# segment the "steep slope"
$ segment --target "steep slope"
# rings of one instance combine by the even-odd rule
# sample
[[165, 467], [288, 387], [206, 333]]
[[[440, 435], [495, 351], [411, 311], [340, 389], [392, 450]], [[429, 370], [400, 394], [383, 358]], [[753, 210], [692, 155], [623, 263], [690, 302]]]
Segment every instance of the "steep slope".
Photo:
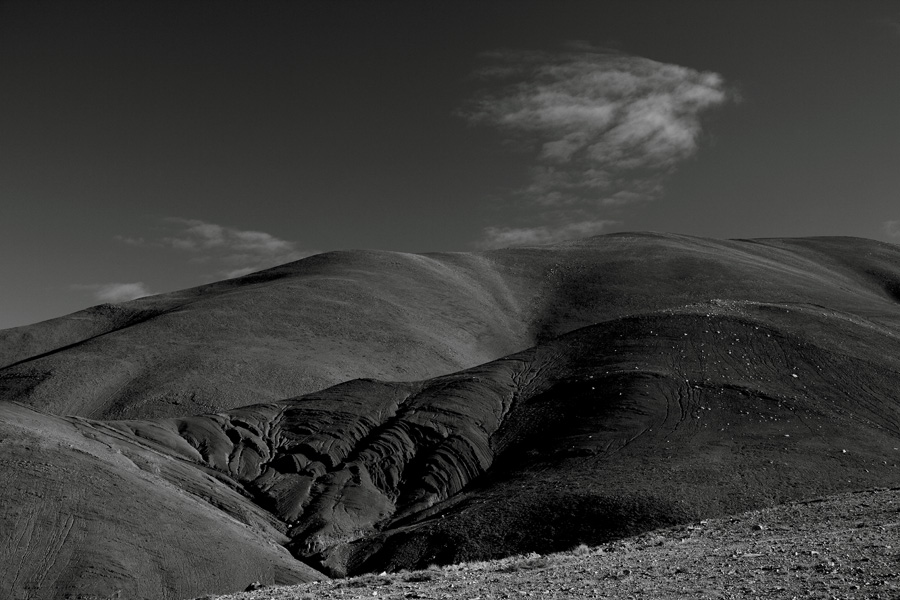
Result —
[[281, 524], [238, 494], [226, 479], [154, 450], [97, 422], [44, 415], [13, 403], [0, 403], [0, 472], [3, 480], [0, 495], [0, 597], [11, 599], [97, 598], [120, 597], [140, 599], [182, 598], [214, 591], [235, 591], [259, 579], [287, 584], [321, 579], [323, 575], [293, 559], [280, 543], [287, 541]]
[[95, 418], [147, 418], [209, 412], [306, 393], [350, 379], [366, 377], [402, 381], [432, 377], [480, 364], [580, 327], [629, 314], [721, 298], [768, 302], [807, 302], [893, 322], [900, 288], [900, 251], [896, 246], [852, 238], [754, 241], [717, 241], [663, 234], [615, 234], [562, 245], [462, 254], [421, 255], [357, 251], [323, 254], [238, 279], [116, 305], [105, 305], [48, 322], [0, 332], [0, 397], [56, 414], [73, 414]]

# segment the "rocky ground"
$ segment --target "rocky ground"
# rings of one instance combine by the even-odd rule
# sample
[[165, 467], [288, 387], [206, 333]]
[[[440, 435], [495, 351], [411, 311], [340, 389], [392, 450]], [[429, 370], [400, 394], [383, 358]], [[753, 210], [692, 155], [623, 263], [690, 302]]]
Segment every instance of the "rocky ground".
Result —
[[583, 546], [562, 554], [520, 556], [496, 561], [462, 564], [420, 571], [366, 576], [286, 587], [267, 587], [221, 597], [216, 600], [314, 600], [378, 598], [419, 599], [467, 598], [473, 600], [535, 598], [660, 598], [722, 599], [741, 598], [886, 599], [900, 598], [900, 489], [878, 489], [847, 494], [754, 511], [730, 518], [712, 519], [685, 526], [668, 528], [594, 548]]

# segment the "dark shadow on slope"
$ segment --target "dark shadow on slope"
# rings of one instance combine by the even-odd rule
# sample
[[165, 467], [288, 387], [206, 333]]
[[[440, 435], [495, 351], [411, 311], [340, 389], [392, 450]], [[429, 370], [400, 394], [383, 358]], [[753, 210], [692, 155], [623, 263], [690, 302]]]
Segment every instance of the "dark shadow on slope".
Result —
[[[896, 339], [867, 335], [873, 351], [860, 355], [835, 339], [830, 350], [747, 316], [698, 314], [662, 314], [628, 318], [577, 331], [557, 341], [570, 358], [545, 376], [552, 384], [545, 392], [522, 400], [504, 425], [511, 437], [488, 470], [458, 494], [342, 548], [334, 548], [325, 567], [337, 574], [398, 569], [567, 549], [579, 543], [598, 544], [654, 528], [799, 499], [900, 481], [898, 467], [883, 460], [900, 441], [894, 386], [898, 382], [890, 355]], [[797, 318], [825, 318], [819, 313], [803, 312]], [[796, 323], [798, 333], [806, 328], [802, 320]], [[886, 364], [874, 362], [881, 353]]]
[[[147, 310], [129, 311], [115, 305], [105, 304], [90, 308], [87, 312], [115, 311], [123, 315], [109, 329], [100, 333], [60, 347], [34, 355], [0, 367], [0, 370], [14, 367], [71, 349], [92, 341], [139, 324], [149, 321], [154, 318], [177, 309], [177, 307], [167, 310]], [[0, 380], [4, 376], [0, 374]]]
[[[900, 274], [884, 270], [871, 270], [866, 273], [879, 287], [883, 289], [885, 294], [895, 302], [900, 303]], [[900, 271], [900, 266], [897, 270]]]

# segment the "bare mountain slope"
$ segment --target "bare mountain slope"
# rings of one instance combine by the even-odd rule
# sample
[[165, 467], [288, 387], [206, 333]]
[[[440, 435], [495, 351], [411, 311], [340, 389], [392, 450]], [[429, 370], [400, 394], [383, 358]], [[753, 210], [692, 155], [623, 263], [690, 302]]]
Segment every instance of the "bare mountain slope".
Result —
[[324, 254], [234, 280], [115, 305], [104, 305], [40, 324], [0, 332], [0, 395], [52, 413], [105, 418], [132, 418], [174, 416], [218, 410], [297, 395], [355, 378], [368, 377], [389, 380], [417, 380], [472, 367], [583, 326], [634, 313], [720, 298], [767, 302], [806, 302], [894, 323], [900, 287], [900, 251], [896, 246], [852, 238], [755, 241], [718, 241], [662, 234], [616, 234], [563, 245], [463, 254], [420, 255], [355, 251]]
[[[18, 363], [1, 370], [7, 402], [0, 402], [0, 477], [16, 484], [0, 490], [5, 522], [0, 530], [0, 563], [20, 566], [0, 573], [0, 593], [40, 599], [144, 589], [173, 598], [239, 589], [255, 578], [269, 583], [489, 558], [593, 544], [667, 525], [815, 496], [880, 486], [900, 486], [900, 320], [900, 248], [849, 238], [720, 242], [675, 236], [622, 234], [557, 246], [435, 257], [352, 252], [302, 261], [252, 277], [131, 303], [116, 309], [149, 316], [54, 352], [34, 340], [19, 345]], [[466, 361], [465, 347], [475, 355], [505, 354], [472, 367], [403, 381], [396, 367], [387, 381], [355, 379], [306, 395], [193, 415], [191, 401], [167, 406], [153, 395], [158, 384], [165, 399], [183, 389], [233, 403], [260, 381], [263, 397], [302, 380], [297, 370], [326, 379], [355, 369], [370, 373], [406, 357], [418, 371]], [[27, 402], [42, 411], [79, 411], [140, 416], [114, 422], [54, 416], [9, 401]], [[103, 387], [129, 373], [119, 394]], [[376, 269], [386, 256], [398, 256], [396, 268]], [[440, 275], [428, 280], [416, 266], [421, 263]], [[469, 296], [444, 298], [449, 289], [466, 289]], [[331, 340], [319, 352], [303, 341]], [[532, 347], [501, 351], [524, 340]], [[316, 334], [302, 339], [300, 323]]]
[[[123, 432], [156, 442], [232, 477], [290, 528], [291, 548], [296, 555], [331, 574], [415, 567], [596, 543], [663, 525], [829, 493], [900, 482], [900, 404], [894, 399], [900, 380], [900, 337], [894, 332], [815, 307], [716, 301], [672, 310], [624, 317], [566, 334], [524, 352], [448, 376], [407, 385], [358, 380], [294, 400], [241, 408], [214, 416], [114, 423]], [[824, 328], [832, 332], [815, 340], [803, 333]], [[867, 343], [852, 343], [862, 333]]]
[[293, 559], [281, 544], [287, 541], [281, 524], [206, 470], [150, 449], [136, 439], [124, 436], [101, 423], [44, 415], [11, 402], [0, 404], [0, 508], [0, 597], [7, 599], [105, 598], [114, 597], [154, 600], [237, 590], [258, 579], [291, 583], [320, 579], [323, 575]]
[[416, 379], [475, 365], [531, 343], [516, 297], [484, 257], [451, 254], [440, 258], [382, 252], [344, 252], [321, 255], [235, 280], [115, 305], [98, 307], [43, 324], [6, 331], [0, 342], [9, 365], [0, 370], [0, 389], [7, 397], [53, 413], [109, 418], [188, 414], [283, 398], [364, 375], [393, 379]]

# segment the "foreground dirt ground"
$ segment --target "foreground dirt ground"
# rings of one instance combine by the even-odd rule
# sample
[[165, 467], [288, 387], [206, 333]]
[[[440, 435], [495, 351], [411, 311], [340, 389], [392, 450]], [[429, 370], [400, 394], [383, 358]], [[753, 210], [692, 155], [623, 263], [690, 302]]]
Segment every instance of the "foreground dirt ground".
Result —
[[728, 599], [733, 598], [895, 599], [900, 596], [900, 490], [883, 488], [788, 505], [659, 531], [593, 548], [581, 547], [567, 553], [542, 556], [534, 554], [495, 561], [436, 567], [424, 571], [374, 575], [287, 587], [270, 587], [217, 598], [221, 600], [408, 599], [466, 598], [473, 600], [535, 598], [642, 598]]

